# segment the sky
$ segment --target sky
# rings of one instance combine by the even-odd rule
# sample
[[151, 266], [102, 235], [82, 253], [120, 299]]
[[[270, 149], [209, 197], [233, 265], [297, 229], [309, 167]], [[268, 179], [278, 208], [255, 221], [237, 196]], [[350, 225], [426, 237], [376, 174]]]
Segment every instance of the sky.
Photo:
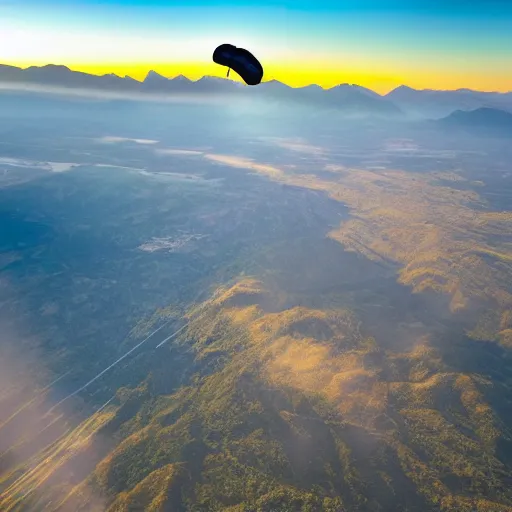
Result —
[[217, 45], [227, 43], [246, 48], [257, 56], [265, 70], [264, 80], [276, 79], [295, 87], [315, 83], [327, 88], [342, 83], [354, 83], [384, 93], [402, 84], [417, 88], [451, 89], [466, 88], [490, 91], [512, 91], [512, 0], [267, 0], [259, 1], [237, 0], [21, 0], [0, 0], [0, 63], [27, 67], [31, 65], [62, 64], [74, 69], [97, 74], [114, 73], [142, 80], [150, 69], [169, 77], [183, 74], [195, 80], [204, 75], [225, 76], [226, 69], [212, 62], [212, 53]]

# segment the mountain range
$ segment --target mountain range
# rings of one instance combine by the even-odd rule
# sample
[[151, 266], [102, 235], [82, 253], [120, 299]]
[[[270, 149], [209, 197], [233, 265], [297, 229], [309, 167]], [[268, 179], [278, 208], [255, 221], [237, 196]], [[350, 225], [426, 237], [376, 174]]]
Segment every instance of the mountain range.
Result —
[[493, 108], [512, 112], [512, 93], [485, 92], [463, 89], [446, 91], [438, 90], [418, 90], [403, 85], [382, 96], [367, 88], [352, 84], [341, 84], [327, 89], [314, 85], [294, 88], [276, 80], [265, 81], [257, 87], [247, 87], [240, 82], [206, 75], [195, 82], [182, 75], [172, 78], [167, 78], [151, 70], [142, 82], [127, 76], [123, 77], [113, 74], [108, 74], [100, 76], [72, 70], [65, 66], [49, 64], [41, 67], [33, 66], [24, 69], [13, 66], [0, 65], [0, 84], [21, 84], [36, 86], [97, 90], [108, 92], [158, 94], [162, 95], [177, 94], [233, 94], [269, 98], [282, 102], [297, 102], [317, 105], [328, 108], [335, 107], [355, 114], [366, 113], [397, 117], [409, 116], [437, 118], [444, 117], [458, 110], [472, 110], [482, 108]]
[[481, 108], [491, 108], [503, 110], [512, 111], [512, 92], [505, 93], [476, 91], [468, 89], [448, 90], [418, 90], [405, 86], [400, 86], [384, 96], [405, 111], [419, 116], [436, 117], [443, 117], [448, 115], [457, 110], [465, 111], [474, 110]]
[[469, 111], [457, 110], [446, 117], [436, 121], [437, 125], [451, 130], [456, 129], [475, 132], [485, 132], [493, 134], [501, 134], [508, 135], [512, 134], [512, 113], [497, 109], [489, 108], [480, 108]]

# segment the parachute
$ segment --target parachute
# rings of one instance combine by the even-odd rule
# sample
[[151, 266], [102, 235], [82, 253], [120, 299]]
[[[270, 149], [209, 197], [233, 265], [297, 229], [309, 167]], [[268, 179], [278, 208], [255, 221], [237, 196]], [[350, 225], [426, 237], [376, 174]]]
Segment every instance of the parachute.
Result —
[[222, 44], [216, 48], [213, 54], [213, 61], [218, 64], [229, 67], [227, 76], [229, 76], [229, 70], [232, 69], [244, 80], [247, 85], [258, 85], [261, 81], [263, 77], [263, 68], [259, 61], [249, 51], [230, 44]]

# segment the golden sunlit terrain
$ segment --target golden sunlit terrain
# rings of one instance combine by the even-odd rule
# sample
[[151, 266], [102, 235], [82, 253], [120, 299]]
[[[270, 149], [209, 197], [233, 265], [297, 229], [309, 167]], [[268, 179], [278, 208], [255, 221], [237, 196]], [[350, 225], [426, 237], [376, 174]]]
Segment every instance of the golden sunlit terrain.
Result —
[[[91, 450], [96, 470], [73, 491], [53, 489], [54, 505], [47, 504], [46, 510], [103, 510], [94, 500], [101, 497], [109, 511], [148, 510], [220, 510], [271, 510], [292, 500], [300, 510], [380, 510], [392, 504], [402, 510], [415, 492], [418, 511], [436, 507], [444, 511], [512, 511], [507, 482], [511, 475], [497, 455], [498, 444], [511, 439], [507, 428], [494, 413], [486, 397], [490, 383], [485, 377], [453, 370], [426, 338], [417, 339], [409, 352], [394, 352], [381, 349], [378, 339], [365, 337], [354, 314], [346, 310], [315, 310], [297, 306], [282, 310], [280, 302], [287, 297], [274, 298], [260, 281], [245, 279], [231, 287], [218, 290], [214, 297], [187, 313], [190, 324], [181, 341], [192, 340], [197, 360], [215, 362], [216, 371], [197, 374], [195, 383], [155, 402], [147, 425], [142, 400], [148, 390], [117, 393], [121, 406], [111, 407], [59, 440], [34, 463], [35, 467], [12, 484], [3, 494], [2, 508], [15, 511], [17, 492], [41, 486], [58, 474], [62, 485], [66, 480], [62, 468], [65, 451], [77, 458], [86, 456], [88, 446], [101, 446], [102, 432], [123, 421], [119, 446], [106, 456]], [[301, 480], [323, 482], [313, 493], [302, 488]], [[367, 501], [367, 485], [372, 488], [372, 500]], [[195, 459], [205, 457], [200, 465]]]
[[[332, 175], [332, 179], [288, 172], [277, 167], [238, 158], [207, 155], [207, 157], [236, 167], [251, 169], [279, 182], [326, 192], [329, 196], [349, 206], [352, 218], [328, 235], [343, 244], [348, 250], [355, 251], [370, 259], [386, 264], [399, 265], [398, 280], [416, 292], [432, 291], [450, 297], [450, 310], [454, 313], [468, 308], [473, 309], [484, 303], [485, 313], [475, 325], [474, 336], [508, 339], [506, 331], [512, 327], [512, 294], [510, 290], [512, 271], [512, 251], [507, 240], [499, 241], [504, 233], [512, 233], [512, 215], [508, 212], [490, 211], [475, 191], [456, 189], [439, 182], [466, 181], [456, 173], [443, 174], [436, 172], [420, 175], [397, 170], [373, 171], [326, 164], [319, 170], [328, 170]], [[489, 303], [493, 312], [489, 322]]]

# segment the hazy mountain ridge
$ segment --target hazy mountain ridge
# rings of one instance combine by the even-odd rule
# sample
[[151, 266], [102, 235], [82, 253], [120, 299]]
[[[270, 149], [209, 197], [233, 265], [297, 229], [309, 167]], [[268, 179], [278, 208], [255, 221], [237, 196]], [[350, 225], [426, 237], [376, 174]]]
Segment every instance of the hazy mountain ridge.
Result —
[[180, 75], [173, 78], [167, 78], [154, 71], [150, 71], [142, 82], [128, 76], [122, 77], [114, 74], [96, 75], [71, 70], [65, 66], [58, 65], [34, 66], [24, 69], [12, 66], [0, 65], [0, 83], [14, 83], [77, 89], [88, 89], [112, 92], [156, 94], [222, 94], [226, 93], [269, 97], [277, 100], [316, 104], [323, 107], [339, 107], [355, 112], [367, 112], [400, 117], [404, 112], [429, 117], [443, 117], [458, 109], [471, 110], [487, 106], [497, 108], [512, 110], [512, 93], [483, 92], [464, 89], [449, 91], [427, 90], [418, 90], [405, 86], [400, 86], [387, 94], [381, 95], [370, 89], [353, 84], [342, 84], [326, 89], [314, 84], [302, 87], [292, 87], [276, 80], [269, 80], [254, 88], [246, 87], [241, 82], [218, 77], [206, 76], [194, 81]]
[[129, 77], [122, 77], [112, 74], [100, 76], [73, 71], [64, 66], [47, 65], [42, 67], [33, 67], [22, 69], [9, 66], [0, 67], [0, 82], [78, 89], [88, 89], [112, 92], [154, 94], [166, 95], [179, 94], [187, 95], [194, 94], [220, 95], [225, 94], [241, 96], [270, 98], [280, 102], [291, 102], [310, 103], [325, 107], [343, 108], [355, 114], [362, 113], [369, 113], [400, 116], [402, 112], [392, 102], [369, 90], [356, 86], [340, 85], [327, 90], [315, 85], [295, 88], [275, 80], [268, 81], [255, 88], [246, 87], [243, 83], [225, 78], [206, 76], [194, 81], [180, 75], [174, 78], [167, 78], [154, 71], [150, 71], [142, 82]]
[[458, 110], [446, 117], [438, 121], [439, 125], [444, 127], [477, 130], [481, 129], [507, 133], [512, 133], [512, 113], [498, 109], [488, 108], [481, 108], [470, 111], [466, 111]]
[[466, 89], [450, 90], [418, 90], [405, 86], [400, 86], [384, 96], [401, 108], [409, 112], [421, 115], [431, 114], [435, 117], [444, 117], [457, 110], [473, 110], [485, 107], [512, 111], [512, 92], [503, 93], [495, 92], [485, 92]]

